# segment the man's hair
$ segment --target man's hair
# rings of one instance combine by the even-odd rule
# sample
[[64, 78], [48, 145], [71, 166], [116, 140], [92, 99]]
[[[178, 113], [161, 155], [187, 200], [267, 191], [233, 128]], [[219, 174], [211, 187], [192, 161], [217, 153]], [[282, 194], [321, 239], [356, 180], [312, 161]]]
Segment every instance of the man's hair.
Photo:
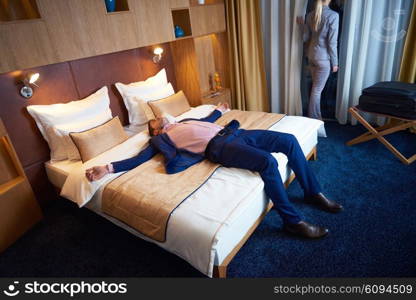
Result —
[[156, 120], [154, 119], [152, 119], [148, 121], [148, 129], [150, 136], [154, 136], [154, 130], [151, 126], [151, 122]]

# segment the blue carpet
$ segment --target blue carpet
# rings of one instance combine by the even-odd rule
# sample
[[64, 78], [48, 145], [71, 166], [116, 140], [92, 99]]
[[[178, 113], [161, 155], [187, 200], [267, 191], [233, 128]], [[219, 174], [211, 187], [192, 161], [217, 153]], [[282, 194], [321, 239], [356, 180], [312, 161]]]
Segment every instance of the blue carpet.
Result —
[[[282, 222], [274, 211], [269, 214], [230, 264], [228, 273], [229, 277], [392, 277], [416, 276], [416, 163], [407, 167], [399, 161], [376, 140], [351, 147], [345, 146], [345, 142], [363, 132], [362, 126], [342, 126], [335, 123], [327, 123], [328, 138], [319, 140], [318, 160], [311, 164], [326, 194], [344, 205], [346, 210], [339, 214], [328, 214], [302, 202], [302, 190], [296, 181], [289, 187], [288, 192], [295, 205], [308, 221], [327, 226], [331, 232], [325, 239], [310, 241], [289, 236], [281, 231]], [[61, 199], [56, 201], [46, 210], [45, 219], [26, 234], [0, 256], [0, 276], [95, 276], [198, 277], [203, 276], [186, 262], [154, 245], [137, 238], [86, 209], [78, 209], [68, 201]], [[416, 135], [401, 131], [388, 139], [408, 156], [416, 151]]]

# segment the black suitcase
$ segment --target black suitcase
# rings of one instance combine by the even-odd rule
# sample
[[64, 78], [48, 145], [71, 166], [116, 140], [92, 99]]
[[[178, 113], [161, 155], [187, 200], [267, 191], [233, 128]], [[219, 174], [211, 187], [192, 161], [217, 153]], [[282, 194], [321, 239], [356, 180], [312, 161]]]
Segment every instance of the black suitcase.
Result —
[[359, 99], [359, 108], [366, 111], [391, 115], [408, 119], [416, 120], [416, 84], [392, 81], [390, 82], [380, 82], [364, 89]]

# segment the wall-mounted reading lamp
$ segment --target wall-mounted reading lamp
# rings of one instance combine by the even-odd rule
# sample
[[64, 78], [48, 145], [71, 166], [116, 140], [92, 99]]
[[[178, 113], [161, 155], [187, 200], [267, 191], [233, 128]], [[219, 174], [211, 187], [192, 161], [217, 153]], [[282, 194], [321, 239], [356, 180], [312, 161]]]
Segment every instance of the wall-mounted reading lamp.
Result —
[[33, 90], [31, 86], [32, 85], [39, 87], [37, 86], [35, 82], [37, 81], [39, 77], [39, 73], [34, 73], [25, 78], [22, 82], [24, 86], [21, 88], [20, 93], [21, 95], [27, 99], [31, 98], [33, 94]]
[[154, 56], [153, 58], [153, 62], [155, 63], [159, 63], [162, 58], [163, 48], [159, 47], [156, 47], [153, 51]]

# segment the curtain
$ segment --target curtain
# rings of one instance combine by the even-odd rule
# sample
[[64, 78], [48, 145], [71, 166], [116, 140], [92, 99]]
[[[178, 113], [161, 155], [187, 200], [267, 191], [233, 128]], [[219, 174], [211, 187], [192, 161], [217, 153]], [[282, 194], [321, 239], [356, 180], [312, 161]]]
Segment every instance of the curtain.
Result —
[[267, 82], [272, 112], [283, 113], [291, 115], [302, 115], [301, 83], [302, 57], [303, 52], [302, 33], [299, 26], [296, 23], [296, 16], [302, 16], [306, 13], [307, 0], [261, 0], [263, 37], [265, 53], [266, 71]]
[[[357, 105], [362, 89], [380, 81], [386, 81], [397, 80], [407, 28], [410, 17], [413, 0], [350, 0], [345, 2], [344, 12], [343, 29], [341, 37], [339, 62], [340, 68], [338, 76], [337, 96], [336, 117], [341, 124], [346, 124], [350, 117], [348, 113], [349, 107]], [[382, 123], [382, 119], [376, 120], [366, 116], [369, 121], [376, 121]], [[351, 123], [356, 124], [356, 120], [352, 119]]]
[[[411, 18], [406, 39], [402, 61], [401, 63], [399, 79], [401, 81], [412, 83], [416, 83], [416, 1], [414, 1], [413, 8]], [[409, 129], [412, 133], [416, 133], [416, 125]]]
[[230, 57], [231, 88], [234, 108], [243, 110], [270, 111], [269, 101], [267, 96], [263, 49], [261, 29], [259, 0], [242, 1], [240, 0], [226, 0], [227, 23], [228, 29], [228, 37]]
[[415, 83], [416, 81], [416, 1], [414, 1], [413, 8], [411, 18], [409, 25], [405, 44], [404, 48], [403, 57], [401, 63], [399, 80], [404, 82]]

